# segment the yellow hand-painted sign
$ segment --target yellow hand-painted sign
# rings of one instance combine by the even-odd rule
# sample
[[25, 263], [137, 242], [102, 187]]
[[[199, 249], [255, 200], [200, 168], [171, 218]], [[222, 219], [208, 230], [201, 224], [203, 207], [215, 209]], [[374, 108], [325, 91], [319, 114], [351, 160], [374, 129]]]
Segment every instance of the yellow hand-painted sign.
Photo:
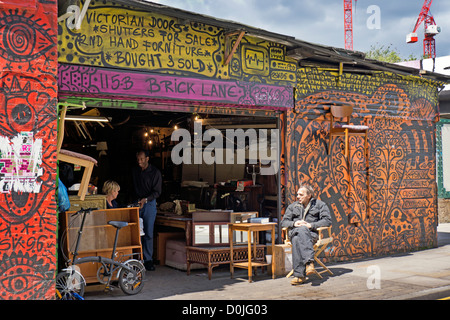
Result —
[[295, 83], [296, 77], [296, 61], [285, 61], [285, 48], [281, 45], [248, 37], [244, 37], [238, 49], [228, 65], [224, 65], [225, 30], [217, 27], [196, 22], [190, 22], [154, 13], [106, 3], [106, 4], [90, 4], [79, 29], [73, 28], [73, 19], [60, 22], [59, 42], [60, 48], [59, 62], [112, 68], [147, 70], [187, 75], [205, 76], [214, 78], [252, 80], [278, 84]]
[[61, 25], [65, 34], [60, 39], [62, 48], [60, 57], [60, 61], [64, 62], [125, 68], [159, 70], [178, 70], [184, 72], [200, 74], [207, 76], [215, 76], [218, 72], [223, 40], [219, 28], [197, 24], [182, 25], [176, 19], [146, 12], [126, 10], [110, 6], [89, 8], [84, 19], [80, 30], [69, 30], [62, 21]]

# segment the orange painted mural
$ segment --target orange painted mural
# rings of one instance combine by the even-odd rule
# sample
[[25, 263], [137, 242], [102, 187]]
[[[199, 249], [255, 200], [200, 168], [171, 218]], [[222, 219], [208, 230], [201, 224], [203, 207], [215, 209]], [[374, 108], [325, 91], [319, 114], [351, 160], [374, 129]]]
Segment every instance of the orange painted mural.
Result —
[[[299, 69], [295, 110], [288, 113], [287, 120], [286, 190], [288, 202], [295, 199], [296, 188], [300, 182], [307, 182], [313, 185], [319, 198], [329, 204], [333, 214], [333, 245], [328, 248], [325, 254], [330, 260], [343, 260], [389, 254], [393, 252], [402, 252], [435, 246], [436, 236], [437, 211], [435, 199], [436, 190], [435, 167], [435, 125], [437, 113], [437, 83], [426, 82], [419, 79], [405, 78], [382, 72], [366, 75], [346, 74], [339, 76], [337, 72], [325, 71], [315, 68]], [[353, 109], [351, 123], [357, 125], [368, 124], [369, 158], [364, 157], [364, 139], [359, 137], [351, 137], [349, 159], [344, 157], [342, 138], [334, 138], [328, 155], [331, 105], [352, 105]]]
[[52, 299], [54, 295], [54, 279], [56, 264], [56, 233], [57, 223], [55, 193], [56, 167], [56, 143], [57, 47], [56, 43], [57, 21], [57, 0], [25, 0], [19, 1], [5, 0], [0, 3], [0, 189], [0, 299]]

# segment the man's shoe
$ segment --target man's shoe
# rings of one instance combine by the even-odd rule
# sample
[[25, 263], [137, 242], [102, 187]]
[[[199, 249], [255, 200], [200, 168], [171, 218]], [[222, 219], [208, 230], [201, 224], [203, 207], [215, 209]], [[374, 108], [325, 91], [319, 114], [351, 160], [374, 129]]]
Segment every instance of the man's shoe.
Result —
[[306, 275], [309, 276], [317, 274], [317, 273], [314, 267], [314, 262], [310, 262], [306, 264]]
[[291, 285], [299, 285], [305, 282], [306, 278], [304, 277], [293, 277], [295, 278], [291, 280]]
[[148, 271], [154, 271], [155, 269], [153, 262], [154, 261], [145, 261], [144, 264], [145, 269]]

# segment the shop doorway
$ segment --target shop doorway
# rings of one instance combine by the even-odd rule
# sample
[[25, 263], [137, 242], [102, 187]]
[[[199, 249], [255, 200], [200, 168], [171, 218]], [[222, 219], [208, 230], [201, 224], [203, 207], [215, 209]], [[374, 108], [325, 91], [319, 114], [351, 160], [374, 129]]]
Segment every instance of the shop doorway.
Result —
[[[66, 117], [63, 148], [91, 156], [99, 161], [91, 177], [89, 193], [102, 193], [103, 183], [107, 180], [115, 180], [121, 187], [117, 202], [123, 207], [134, 201], [130, 176], [130, 170], [136, 163], [136, 151], [142, 149], [150, 151], [151, 164], [161, 170], [163, 177], [163, 189], [158, 204], [181, 200], [189, 203], [191, 208], [208, 209], [227, 209], [237, 211], [257, 211], [263, 216], [280, 219], [280, 180], [279, 163], [271, 163], [269, 159], [280, 159], [280, 151], [273, 147], [272, 136], [277, 135], [276, 139], [280, 140], [280, 127], [278, 114], [271, 111], [250, 110], [210, 107], [187, 107], [182, 109], [166, 111], [170, 108], [132, 107], [104, 107], [86, 101], [87, 108], [70, 110]], [[69, 188], [69, 193], [76, 194], [77, 184], [81, 178], [81, 170], [68, 164], [60, 163], [60, 178]], [[174, 141], [174, 134], [177, 130], [191, 139], [191, 161], [173, 161], [177, 156], [183, 158], [187, 152], [176, 145], [182, 140]], [[211, 152], [211, 140], [200, 139], [201, 146], [197, 137], [199, 133], [203, 136], [211, 128], [221, 135], [223, 148], [217, 147]], [[264, 155], [259, 148], [256, 154], [250, 143], [255, 132], [258, 144], [264, 137], [269, 148]], [[277, 167], [274, 171], [261, 174], [261, 168], [268, 168], [273, 165]], [[215, 152], [222, 153], [222, 161], [216, 159], [211, 164], [211, 156], [215, 157]], [[200, 152], [201, 161], [194, 159], [196, 151]], [[244, 133], [244, 140], [239, 141], [239, 133]], [[107, 118], [107, 122], [95, 121], [103, 118]], [[230, 132], [235, 134], [230, 144]], [[232, 163], [227, 155], [234, 155]], [[89, 121], [82, 121], [88, 116]], [[242, 159], [242, 147], [244, 155]]]

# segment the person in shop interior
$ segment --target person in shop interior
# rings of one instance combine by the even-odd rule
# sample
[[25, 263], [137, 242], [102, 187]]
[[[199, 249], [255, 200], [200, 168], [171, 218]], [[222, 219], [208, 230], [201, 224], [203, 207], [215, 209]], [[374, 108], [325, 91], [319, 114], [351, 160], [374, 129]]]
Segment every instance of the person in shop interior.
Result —
[[160, 196], [162, 188], [162, 176], [160, 171], [150, 163], [150, 157], [147, 150], [141, 150], [136, 153], [137, 165], [132, 170], [132, 178], [135, 195], [140, 208], [139, 216], [143, 221], [143, 230], [145, 234], [142, 238], [143, 256], [145, 269], [151, 271], [155, 270], [153, 259], [153, 233], [157, 210], [156, 203], [156, 199]]
[[104, 184], [102, 188], [102, 191], [106, 196], [107, 209], [119, 208], [117, 201], [116, 200], [120, 190], [120, 185], [115, 181], [111, 180], [107, 180]]
[[332, 223], [330, 212], [328, 207], [324, 202], [314, 198], [314, 190], [309, 184], [302, 184], [299, 188], [297, 194], [297, 201], [288, 206], [281, 222], [280, 227], [289, 229], [288, 236], [292, 244], [292, 256], [293, 272], [294, 278], [291, 282], [292, 285], [299, 285], [305, 282], [306, 276], [310, 276], [316, 273], [314, 266], [314, 251], [313, 247], [319, 236], [317, 230], [320, 227], [329, 227]]

